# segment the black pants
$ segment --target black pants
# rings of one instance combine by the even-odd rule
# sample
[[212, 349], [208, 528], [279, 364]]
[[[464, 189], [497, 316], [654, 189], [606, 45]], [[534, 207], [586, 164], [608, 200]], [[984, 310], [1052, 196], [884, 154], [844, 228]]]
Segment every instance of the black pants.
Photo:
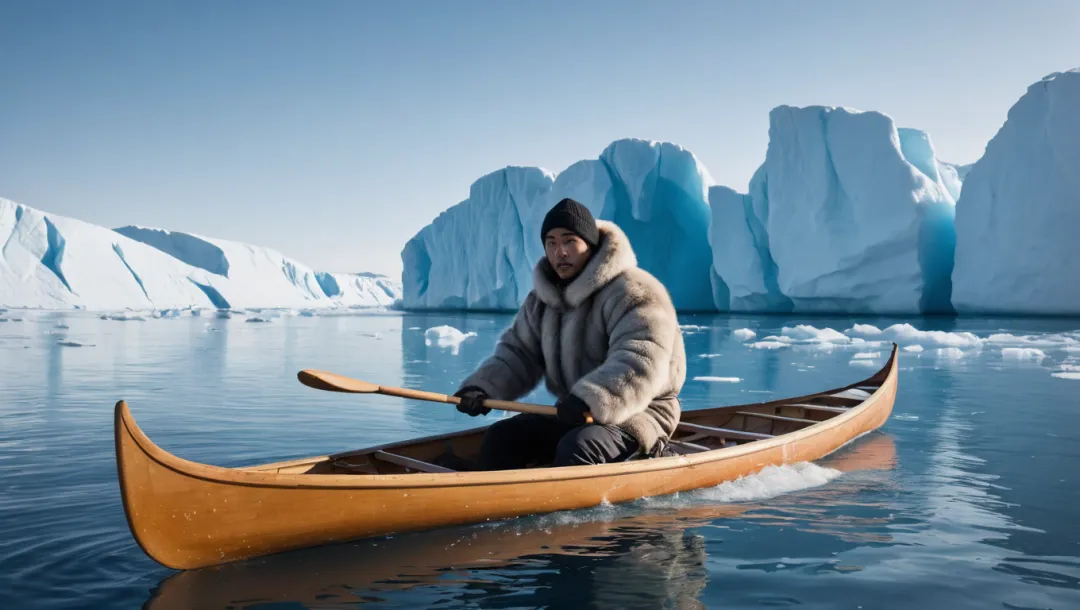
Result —
[[531, 463], [551, 464], [561, 466], [596, 464], [626, 460], [638, 452], [639, 444], [635, 438], [619, 428], [611, 425], [591, 424], [575, 427], [563, 425], [555, 417], [533, 414], [521, 414], [501, 420], [492, 425], [486, 433], [482, 442], [479, 464], [480, 470], [501, 470], [522, 468]]

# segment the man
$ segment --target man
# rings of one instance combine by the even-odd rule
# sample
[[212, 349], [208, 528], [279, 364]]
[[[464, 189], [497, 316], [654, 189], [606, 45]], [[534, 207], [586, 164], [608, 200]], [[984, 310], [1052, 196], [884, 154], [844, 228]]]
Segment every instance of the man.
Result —
[[[515, 400], [532, 391], [543, 377], [547, 389], [557, 397], [557, 417], [523, 413], [494, 423], [484, 436], [478, 467], [483, 470], [521, 469], [532, 462], [562, 466], [622, 461], [638, 455], [660, 455], [680, 418], [680, 404], [677, 396], [685, 380], [685, 352], [676, 314], [667, 290], [656, 278], [639, 268], [626, 234], [613, 223], [595, 220], [587, 208], [573, 199], [563, 199], [547, 213], [540, 231], [546, 253], [533, 270], [534, 286], [489, 358], [460, 385], [458, 410], [474, 416], [491, 412], [481, 404], [486, 399]], [[587, 412], [596, 423], [585, 425]]]

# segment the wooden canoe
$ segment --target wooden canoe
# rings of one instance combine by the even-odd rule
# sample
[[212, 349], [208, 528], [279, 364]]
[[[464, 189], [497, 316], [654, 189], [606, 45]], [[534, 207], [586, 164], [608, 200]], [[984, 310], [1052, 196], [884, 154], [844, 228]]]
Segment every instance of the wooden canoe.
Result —
[[[662, 554], [675, 556], [678, 550], [669, 544], [682, 540], [684, 530], [707, 526], [719, 519], [750, 518], [760, 527], [784, 527], [812, 533], [826, 532], [852, 544], [888, 544], [893, 540], [882, 533], [873, 509], [864, 517], [862, 511], [842, 510], [851, 501], [864, 510], [868, 505], [865, 499], [847, 496], [853, 490], [844, 484], [815, 490], [781, 509], [761, 510], [777, 506], [768, 501], [719, 504], [689, 501], [687, 505], [654, 508], [597, 520], [550, 521], [523, 526], [489, 527], [450, 526], [424, 532], [377, 538], [355, 544], [336, 544], [290, 552], [198, 570], [174, 572], [156, 587], [143, 610], [189, 610], [193, 608], [259, 608], [278, 607], [329, 608], [356, 605], [358, 590], [367, 595], [444, 585], [453, 572], [504, 568], [527, 560], [535, 570], [538, 557], [557, 555], [590, 556], [604, 561], [636, 549], [655, 557], [659, 544]], [[844, 473], [893, 470], [897, 464], [895, 441], [887, 434], [873, 434], [827, 457], [821, 464]], [[644, 582], [655, 583], [658, 574], [664, 579], [669, 573], [649, 564]], [[671, 571], [675, 579], [698, 571]], [[879, 513], [888, 514], [887, 506], [870, 504]]]
[[184, 460], [156, 446], [137, 426], [124, 400], [115, 406], [116, 459], [124, 508], [134, 539], [151, 558], [172, 569], [192, 569], [316, 545], [400, 532], [511, 518], [529, 514], [584, 508], [711, 486], [759, 471], [764, 466], [817, 460], [884, 423], [891, 413], [897, 390], [897, 347], [894, 343], [889, 360], [879, 372], [857, 383], [823, 392], [781, 400], [684, 412], [672, 445], [678, 455], [591, 466], [555, 467], [545, 466], [498, 472], [456, 471], [439, 464], [476, 456], [485, 427], [304, 459], [238, 468], [223, 468]]

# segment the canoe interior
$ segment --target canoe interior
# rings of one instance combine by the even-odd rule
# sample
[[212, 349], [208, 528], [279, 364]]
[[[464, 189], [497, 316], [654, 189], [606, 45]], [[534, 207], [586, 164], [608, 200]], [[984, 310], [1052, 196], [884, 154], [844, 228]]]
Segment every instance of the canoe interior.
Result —
[[[772, 401], [683, 412], [680, 424], [669, 447], [677, 453], [695, 453], [748, 444], [801, 430], [840, 415], [861, 404], [873, 394], [886, 380], [896, 354], [895, 348], [889, 362], [875, 375], [855, 384], [811, 395]], [[408, 474], [422, 472], [472, 471], [486, 427], [387, 444], [331, 455], [238, 468], [238, 470], [287, 474], [334, 475], [350, 474], [363, 475]], [[550, 467], [549, 463], [535, 463], [529, 468]]]

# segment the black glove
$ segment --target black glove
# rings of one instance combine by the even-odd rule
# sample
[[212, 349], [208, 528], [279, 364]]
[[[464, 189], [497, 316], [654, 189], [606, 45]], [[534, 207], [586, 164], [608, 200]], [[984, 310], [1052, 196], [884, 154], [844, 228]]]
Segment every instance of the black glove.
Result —
[[557, 419], [566, 426], [579, 426], [586, 423], [585, 414], [589, 411], [589, 407], [583, 400], [572, 394], [568, 394], [565, 398], [561, 400], [556, 404], [557, 412]]
[[487, 415], [492, 409], [480, 406], [483, 400], [488, 398], [484, 391], [473, 386], [469, 386], [458, 391], [454, 396], [461, 399], [457, 406], [457, 410], [474, 417], [480, 415]]

